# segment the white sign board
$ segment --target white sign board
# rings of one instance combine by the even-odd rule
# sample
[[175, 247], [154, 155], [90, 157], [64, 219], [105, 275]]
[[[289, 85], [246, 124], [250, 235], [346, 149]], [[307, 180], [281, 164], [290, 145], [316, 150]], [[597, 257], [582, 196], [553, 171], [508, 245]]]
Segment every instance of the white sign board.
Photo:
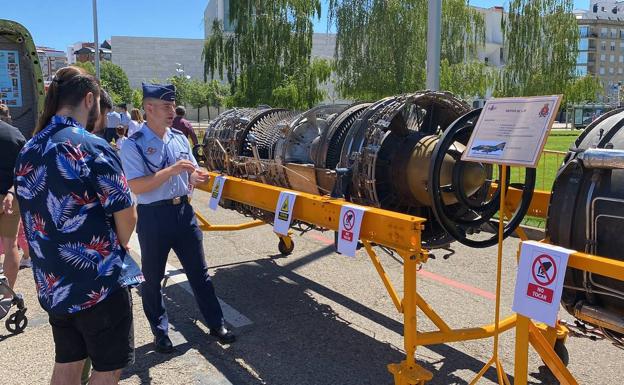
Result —
[[209, 203], [209, 207], [211, 210], [216, 211], [221, 198], [222, 193], [224, 185], [226, 181], [225, 176], [217, 176], [213, 184], [210, 198]]
[[337, 251], [348, 256], [354, 257], [359, 237], [362, 220], [366, 209], [362, 207], [346, 205], [341, 207], [340, 220], [338, 232], [338, 238]]
[[546, 140], [547, 134], [552, 126], [561, 101], [561, 95], [519, 98], [488, 99], [480, 115], [462, 158], [465, 161], [511, 165], [526, 167], [537, 167], [538, 162]]
[[521, 252], [514, 296], [513, 311], [535, 320], [543, 322], [555, 328], [563, 287], [563, 283], [569, 255], [576, 251], [533, 241], [524, 241], [521, 246]]
[[288, 235], [288, 231], [292, 220], [292, 215], [297, 194], [295, 193], [282, 191], [279, 196], [275, 212], [274, 223], [274, 232], [278, 234], [284, 235]]

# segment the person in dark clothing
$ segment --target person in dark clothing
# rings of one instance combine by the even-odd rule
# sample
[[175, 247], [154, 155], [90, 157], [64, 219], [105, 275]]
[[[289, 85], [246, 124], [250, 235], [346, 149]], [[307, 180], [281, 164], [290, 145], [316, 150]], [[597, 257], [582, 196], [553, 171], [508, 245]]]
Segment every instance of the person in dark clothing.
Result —
[[107, 119], [107, 115], [113, 108], [113, 103], [111, 98], [109, 94], [104, 90], [100, 90], [100, 99], [99, 103], [100, 109], [100, 114], [98, 118], [95, 122], [89, 122], [86, 128], [91, 133], [104, 139]]
[[186, 111], [183, 106], [177, 106], [175, 109], [176, 116], [173, 121], [172, 127], [180, 131], [188, 138], [190, 138], [194, 146], [198, 144], [198, 139], [195, 133], [192, 125], [189, 121], [184, 118]]
[[17, 245], [17, 240], [20, 218], [19, 206], [14, 198], [14, 190], [13, 186], [14, 172], [17, 156], [24, 145], [26, 141], [19, 129], [11, 125], [11, 118], [8, 107], [4, 104], [0, 104], [0, 201], [2, 201], [2, 207], [0, 207], [0, 239], [5, 253], [3, 265], [4, 273], [8, 280], [9, 286], [13, 287], [17, 278], [19, 267], [19, 255]]

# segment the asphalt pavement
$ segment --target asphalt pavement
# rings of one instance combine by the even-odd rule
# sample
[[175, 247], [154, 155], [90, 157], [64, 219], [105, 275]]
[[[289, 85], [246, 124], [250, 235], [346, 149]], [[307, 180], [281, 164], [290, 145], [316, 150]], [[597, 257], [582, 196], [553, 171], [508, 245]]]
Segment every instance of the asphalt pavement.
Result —
[[[189, 384], [206, 385], [273, 384], [277, 385], [392, 384], [393, 380], [385, 365], [403, 360], [402, 321], [366, 253], [362, 249], [352, 258], [334, 253], [332, 232], [312, 232], [294, 236], [295, 250], [286, 258], [277, 251], [278, 240], [268, 225], [257, 228], [227, 233], [205, 233], [204, 245], [217, 293], [222, 301], [226, 317], [238, 336], [238, 342], [222, 346], [208, 335], [181, 266], [174, 253], [170, 254], [165, 298], [170, 318], [170, 334], [176, 347], [174, 354], [164, 355], [153, 351], [151, 334], [142, 310], [140, 294], [133, 290], [135, 323], [136, 363], [124, 371], [121, 384]], [[496, 248], [474, 250], [455, 243], [452, 254], [435, 250], [435, 258], [426, 263], [418, 274], [418, 291], [451, 327], [473, 327], [491, 323], [494, 317]], [[44, 384], [49, 382], [54, 359], [53, 343], [46, 315], [38, 305], [31, 270], [20, 271], [17, 288], [25, 297], [28, 308], [29, 325], [24, 333], [12, 336], [0, 324], [0, 385]], [[491, 339], [417, 348], [417, 362], [435, 374], [431, 384], [468, 384], [493, 354]], [[570, 355], [570, 369], [580, 384], [618, 385], [624, 383], [623, 351], [607, 341], [571, 336], [566, 344]], [[504, 249], [502, 314], [510, 315], [518, 240], [508, 239]], [[216, 213], [207, 209], [208, 193], [195, 192], [194, 206], [214, 223], [239, 223], [247, 220], [236, 213], [220, 208]], [[379, 251], [380, 260], [398, 292], [402, 293], [402, 266], [399, 258]], [[530, 384], [556, 384], [534, 351], [530, 351]], [[513, 331], [501, 336], [500, 352], [504, 368], [513, 381]], [[419, 330], [433, 330], [433, 325], [419, 312], [418, 325]], [[489, 370], [479, 384], [497, 383], [495, 370]], [[562, 309], [560, 317], [571, 322], [572, 318]], [[134, 237], [134, 249], [139, 251]]]

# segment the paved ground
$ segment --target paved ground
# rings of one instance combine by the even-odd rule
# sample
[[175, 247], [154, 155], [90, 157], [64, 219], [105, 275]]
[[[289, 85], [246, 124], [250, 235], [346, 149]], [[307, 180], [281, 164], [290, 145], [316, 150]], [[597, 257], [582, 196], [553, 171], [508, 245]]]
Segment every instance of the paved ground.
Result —
[[[332, 234], [312, 232], [295, 239], [295, 251], [289, 257], [281, 257], [277, 251], [277, 240], [268, 226], [235, 233], [206, 233], [204, 244], [218, 294], [226, 304], [226, 318], [234, 325], [240, 341], [224, 347], [208, 337], [177, 259], [172, 253], [170, 260], [171, 276], [166, 291], [166, 300], [170, 315], [172, 340], [178, 345], [174, 355], [161, 355], [152, 350], [149, 328], [142, 312], [140, 295], [134, 293], [135, 307], [136, 363], [124, 372], [122, 384], [191, 384], [212, 385], [273, 384], [277, 385], [392, 384], [392, 379], [385, 364], [402, 360], [402, 322], [366, 254], [360, 251], [355, 259], [335, 254], [332, 245]], [[452, 327], [466, 327], [489, 323], [493, 320], [496, 249], [474, 250], [454, 244], [455, 254], [444, 260], [442, 252], [425, 265], [418, 281], [419, 291], [445, 318]], [[26, 296], [30, 324], [23, 334], [10, 336], [0, 327], [0, 385], [44, 384], [49, 380], [53, 361], [53, 347], [47, 319], [37, 303], [30, 270], [21, 270], [17, 289]], [[416, 356], [421, 365], [434, 372], [433, 384], [467, 384], [491, 356], [492, 341], [481, 341], [419, 348]], [[585, 338], [571, 337], [567, 345], [571, 356], [570, 368], [581, 384], [614, 385], [624, 383], [623, 351], [604, 341], [595, 342]], [[517, 240], [507, 240], [505, 253], [503, 314], [510, 312]], [[196, 192], [195, 204], [214, 222], [236, 223], [244, 220], [237, 214], [220, 209], [217, 213], [207, 213], [206, 193]], [[532, 384], [554, 384], [536, 355], [532, 352], [529, 371]], [[508, 373], [513, 373], [513, 335], [508, 333], [502, 337], [501, 349], [504, 366]], [[401, 265], [395, 258], [379, 253], [386, 270], [401, 291]], [[496, 382], [495, 372], [491, 369], [480, 383], [489, 384]], [[421, 316], [419, 329], [431, 329]], [[563, 318], [571, 320], [567, 313], [562, 312]]]

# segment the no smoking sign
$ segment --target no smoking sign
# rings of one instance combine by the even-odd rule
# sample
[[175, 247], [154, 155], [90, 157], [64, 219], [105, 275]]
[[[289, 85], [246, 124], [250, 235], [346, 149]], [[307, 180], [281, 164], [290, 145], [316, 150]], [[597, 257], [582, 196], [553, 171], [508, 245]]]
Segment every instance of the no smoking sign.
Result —
[[343, 205], [341, 208], [338, 232], [337, 249], [338, 252], [348, 256], [355, 256], [355, 253], [360, 233], [360, 229], [365, 210], [364, 207], [352, 205]]

